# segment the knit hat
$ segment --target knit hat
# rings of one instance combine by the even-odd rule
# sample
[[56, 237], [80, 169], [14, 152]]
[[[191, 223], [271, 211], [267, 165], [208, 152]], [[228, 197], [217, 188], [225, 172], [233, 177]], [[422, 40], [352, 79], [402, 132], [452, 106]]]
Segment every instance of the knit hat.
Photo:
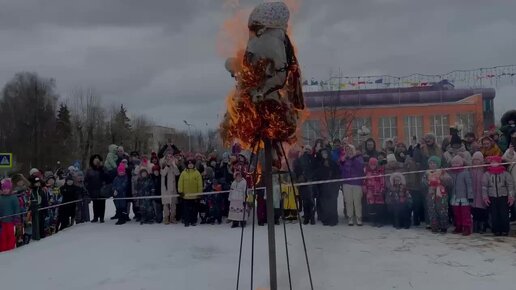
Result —
[[484, 157], [482, 153], [479, 151], [475, 152], [472, 156], [472, 160], [474, 161], [475, 160], [479, 160], [483, 162], [484, 161]]
[[432, 156], [428, 159], [428, 163], [432, 162], [436, 164], [439, 169], [441, 166], [441, 158], [437, 156]]
[[368, 162], [368, 163], [370, 167], [375, 166], [379, 165], [378, 164], [378, 159], [377, 159], [373, 157], [371, 157]]
[[464, 160], [461, 156], [457, 155], [451, 160], [451, 163], [452, 167], [460, 167], [464, 166]]
[[386, 159], [388, 163], [391, 162], [397, 162], [395, 154], [388, 154], [386, 158]]
[[1, 180], [1, 190], [10, 190], [8, 191], [12, 190], [13, 186], [12, 180], [10, 178], [6, 178], [6, 179]]
[[32, 176], [36, 174], [40, 174], [40, 173], [39, 169], [35, 168], [33, 168], [29, 171], [29, 175]]
[[125, 163], [121, 162], [118, 167], [117, 169], [117, 173], [120, 175], [121, 174], [125, 174], [126, 172], [126, 167]]

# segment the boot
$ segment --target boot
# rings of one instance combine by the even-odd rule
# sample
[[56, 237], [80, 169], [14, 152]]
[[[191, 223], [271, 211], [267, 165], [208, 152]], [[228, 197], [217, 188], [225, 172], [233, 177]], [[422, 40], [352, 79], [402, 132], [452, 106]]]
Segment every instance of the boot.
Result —
[[99, 219], [97, 218], [93, 218], [95, 219], [91, 220], [91, 223], [95, 223], [99, 222]]
[[109, 219], [112, 220], [119, 219], [119, 216], [120, 215], [116, 214]]
[[100, 223], [104, 223], [104, 221], [105, 223], [104, 218], [100, 218]]
[[460, 226], [456, 226], [456, 227], [452, 233], [455, 234], [460, 234], [464, 231], [462, 231], [462, 227]]
[[480, 234], [485, 234], [486, 232], [487, 226], [485, 222], [479, 222], [479, 226]]
[[164, 223], [165, 225], [169, 225], [170, 223], [170, 217], [165, 217], [164, 219]]
[[239, 226], [239, 222], [235, 221], [233, 221], [231, 227], [232, 228], [238, 228]]
[[122, 218], [120, 218], [116, 223], [116, 225], [122, 225], [126, 223], [126, 219]]
[[305, 217], [303, 221], [303, 225], [308, 225], [310, 223], [310, 219]]
[[480, 231], [480, 223], [477, 221], [473, 221], [473, 233], [479, 233]]
[[463, 236], [467, 236], [471, 235], [471, 227], [464, 227], [463, 230], [462, 234]]

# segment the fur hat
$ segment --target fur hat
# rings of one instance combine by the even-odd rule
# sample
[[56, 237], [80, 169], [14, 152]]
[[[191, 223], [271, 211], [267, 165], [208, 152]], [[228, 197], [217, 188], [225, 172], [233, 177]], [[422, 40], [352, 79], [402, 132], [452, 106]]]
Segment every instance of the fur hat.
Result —
[[11, 191], [13, 187], [13, 184], [11, 179], [10, 178], [6, 178], [2, 180], [1, 179], [0, 185], [1, 183], [1, 190], [7, 190]]
[[406, 185], [406, 180], [403, 174], [399, 173], [400, 172], [396, 172], [392, 174], [391, 175], [389, 178], [391, 185], [394, 185], [394, 180], [395, 178], [399, 178], [402, 185]]
[[473, 161], [475, 160], [479, 160], [483, 162], [484, 161], [484, 157], [482, 153], [483, 152], [478, 151], [476, 152], [472, 155], [472, 159]]
[[460, 167], [464, 166], [464, 160], [461, 156], [457, 155], [456, 156], [452, 158], [451, 163], [452, 167]]

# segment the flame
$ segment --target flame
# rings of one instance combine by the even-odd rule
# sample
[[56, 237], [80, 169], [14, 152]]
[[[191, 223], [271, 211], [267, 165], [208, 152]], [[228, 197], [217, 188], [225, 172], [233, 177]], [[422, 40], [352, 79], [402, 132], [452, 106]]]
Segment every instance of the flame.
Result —
[[[232, 9], [232, 16], [224, 21], [218, 34], [217, 49], [220, 55], [224, 57], [235, 57], [236, 69], [237, 88], [232, 90], [228, 95], [226, 101], [227, 111], [221, 124], [221, 133], [225, 144], [229, 146], [236, 141], [240, 143], [243, 149], [249, 149], [258, 142], [260, 147], [264, 145], [258, 140], [268, 139], [285, 142], [292, 144], [296, 142], [296, 136], [300, 127], [296, 125], [307, 118], [306, 110], [297, 110], [287, 102], [278, 102], [271, 99], [256, 103], [252, 102], [250, 91], [254, 88], [259, 87], [266, 77], [265, 72], [268, 63], [263, 61], [251, 66], [244, 63], [244, 54], [249, 34], [247, 26], [247, 18], [253, 8], [240, 7], [238, 0], [230, 0], [225, 2], [225, 7]], [[294, 0], [285, 1], [291, 12], [299, 11], [299, 2]], [[286, 99], [289, 83], [288, 81], [286, 87], [279, 91], [282, 99]], [[292, 27], [289, 23], [288, 33], [292, 36]]]

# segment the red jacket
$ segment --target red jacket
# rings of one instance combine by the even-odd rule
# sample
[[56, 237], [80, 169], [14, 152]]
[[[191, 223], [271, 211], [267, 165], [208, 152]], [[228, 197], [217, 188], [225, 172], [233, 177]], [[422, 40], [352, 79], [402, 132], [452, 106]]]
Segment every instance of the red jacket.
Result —
[[378, 167], [374, 170], [367, 166], [365, 170], [365, 174], [366, 178], [364, 179], [363, 188], [364, 193], [368, 204], [385, 204], [384, 191], [385, 193], [385, 182], [384, 171], [383, 167]]

